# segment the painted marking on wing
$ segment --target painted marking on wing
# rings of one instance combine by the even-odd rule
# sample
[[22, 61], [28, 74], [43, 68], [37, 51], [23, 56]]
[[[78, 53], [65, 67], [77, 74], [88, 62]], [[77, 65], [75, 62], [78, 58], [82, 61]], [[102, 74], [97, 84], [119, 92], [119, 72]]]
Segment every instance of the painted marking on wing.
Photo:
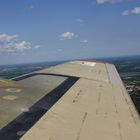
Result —
[[22, 91], [23, 90], [16, 88], [8, 88], [4, 90], [7, 92], [9, 92], [14, 93], [12, 92], [17, 93]]
[[10, 101], [17, 99], [19, 97], [12, 95], [9, 95], [1, 97], [6, 100], [12, 100]]
[[97, 64], [95, 62], [91, 62], [81, 61], [77, 61], [73, 62], [69, 62], [72, 63], [83, 65], [93, 67]]

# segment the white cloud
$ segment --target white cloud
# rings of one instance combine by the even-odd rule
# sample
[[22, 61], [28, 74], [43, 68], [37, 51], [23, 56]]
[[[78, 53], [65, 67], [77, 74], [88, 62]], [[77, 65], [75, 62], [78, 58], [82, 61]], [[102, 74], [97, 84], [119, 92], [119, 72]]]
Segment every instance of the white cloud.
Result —
[[134, 14], [140, 14], [140, 7], [134, 7], [136, 8], [132, 9], [131, 13]]
[[80, 40], [81, 43], [88, 43], [88, 40], [84, 39], [85, 40]]
[[110, 3], [117, 3], [125, 0], [97, 0], [95, 1], [99, 4]]
[[34, 48], [37, 49], [41, 47], [39, 45], [35, 45]]
[[22, 41], [20, 41], [18, 35], [14, 35], [0, 34], [0, 54], [1, 52], [14, 53], [22, 53], [26, 50], [33, 48], [37, 48], [41, 47], [39, 45], [33, 46], [32, 45], [30, 42]]
[[26, 7], [25, 6], [25, 10], [30, 11], [34, 9], [34, 5], [30, 5]]
[[74, 34], [76, 33], [68, 32], [64, 32], [66, 33], [62, 33], [59, 37], [60, 37], [60, 40], [67, 40], [72, 39], [78, 36]]
[[59, 52], [60, 52], [64, 51], [61, 49], [56, 50]]
[[123, 14], [121, 15], [126, 16], [130, 14], [130, 11], [128, 10], [126, 10], [121, 13]]
[[85, 21], [83, 19], [79, 18], [78, 19], [77, 17], [76, 22], [83, 23]]
[[126, 10], [123, 12], [122, 13], [123, 16], [133, 15], [137, 15], [140, 14], [140, 7], [136, 7], [131, 10]]

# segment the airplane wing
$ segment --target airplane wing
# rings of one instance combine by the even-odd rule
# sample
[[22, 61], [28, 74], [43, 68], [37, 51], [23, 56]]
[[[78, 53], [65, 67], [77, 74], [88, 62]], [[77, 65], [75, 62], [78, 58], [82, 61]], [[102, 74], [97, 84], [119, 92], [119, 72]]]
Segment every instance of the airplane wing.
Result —
[[[7, 86], [0, 86], [0, 140], [19, 140], [17, 139], [26, 140], [94, 140], [92, 139], [101, 140], [140, 140], [140, 121], [139, 116], [131, 99], [124, 86], [114, 65], [109, 63], [92, 61], [71, 61], [73, 62], [66, 63], [53, 67], [14, 78], [8, 82]], [[11, 87], [12, 83], [14, 87]]]

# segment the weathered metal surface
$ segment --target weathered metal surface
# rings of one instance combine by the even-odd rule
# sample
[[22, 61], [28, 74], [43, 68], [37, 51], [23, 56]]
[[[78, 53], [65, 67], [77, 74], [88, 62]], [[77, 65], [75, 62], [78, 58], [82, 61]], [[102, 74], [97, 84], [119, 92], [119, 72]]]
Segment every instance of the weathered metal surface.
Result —
[[[22, 127], [20, 131], [16, 132], [17, 135], [21, 137], [21, 140], [94, 140], [92, 139], [101, 140], [140, 140], [140, 121], [139, 116], [131, 99], [126, 90], [114, 65], [109, 63], [82, 61], [73, 61], [75, 62], [66, 63], [37, 72], [43, 74], [37, 77], [36, 74], [31, 75], [34, 77], [24, 76], [25, 80], [21, 79], [24, 77], [19, 77], [12, 87], [12, 81], [8, 83], [3, 82], [0, 81], [0, 125], [2, 131], [4, 126], [14, 119], [23, 112], [28, 112], [30, 107], [34, 104], [37, 108], [36, 104], [41, 98], [45, 104], [45, 105], [39, 102], [39, 106], [45, 109], [47, 102], [43, 98], [47, 93], [52, 94], [50, 93], [53, 89], [61, 84], [70, 76], [78, 78], [76, 83], [70, 88], [68, 87], [66, 91], [63, 86], [55, 89], [56, 91], [52, 93], [57, 95], [57, 90], [65, 93], [50, 109], [48, 112], [43, 113], [42, 118], [26, 133]], [[6, 140], [12, 140], [9, 136]], [[53, 74], [51, 75], [44, 76], [47, 74]]]
[[32, 140], [30, 139], [39, 140], [94, 140], [92, 139], [101, 140], [140, 140], [140, 123], [139, 116], [128, 94], [125, 89], [119, 76], [114, 66], [110, 64], [104, 63], [96, 63], [96, 65], [84, 65], [85, 61], [77, 61], [79, 62], [69, 63], [65, 64], [41, 71], [45, 73], [52, 73], [68, 75], [80, 77], [79, 81], [67, 91], [65, 95], [44, 115], [21, 139], [24, 140]]

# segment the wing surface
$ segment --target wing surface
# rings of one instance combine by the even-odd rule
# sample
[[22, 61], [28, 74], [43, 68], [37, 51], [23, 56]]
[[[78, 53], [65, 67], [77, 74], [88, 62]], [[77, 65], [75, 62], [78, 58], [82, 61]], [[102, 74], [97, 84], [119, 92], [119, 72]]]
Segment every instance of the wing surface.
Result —
[[[2, 125], [1, 127], [2, 131], [0, 131], [0, 135], [8, 139], [5, 135], [10, 131], [13, 125], [14, 137], [19, 138], [22, 140], [94, 140], [92, 139], [101, 140], [140, 140], [140, 121], [139, 116], [131, 99], [125, 88], [115, 67], [113, 64], [91, 61], [74, 61], [68, 63], [62, 64], [57, 66], [42, 70], [32, 74], [32, 76], [27, 75], [19, 77], [14, 79], [18, 84], [22, 86], [22, 91], [17, 95], [16, 93], [12, 93], [20, 99], [16, 101], [16, 105], [11, 102], [17, 100], [12, 98], [9, 103], [9, 100], [7, 99], [9, 105], [14, 106], [15, 110], [13, 108], [13, 117], [5, 120], [7, 123], [3, 123], [3, 126], [7, 124], [3, 129]], [[13, 120], [15, 118], [17, 119], [10, 123], [10, 120]], [[25, 97], [24, 93], [28, 93]], [[27, 123], [31, 124], [30, 127]], [[9, 123], [11, 127], [9, 127], [8, 123]], [[20, 137], [16, 137], [15, 134], [18, 136]], [[26, 119], [29, 117], [31, 119]], [[24, 100], [24, 103], [21, 101]], [[21, 120], [23, 123], [22, 125]]]

